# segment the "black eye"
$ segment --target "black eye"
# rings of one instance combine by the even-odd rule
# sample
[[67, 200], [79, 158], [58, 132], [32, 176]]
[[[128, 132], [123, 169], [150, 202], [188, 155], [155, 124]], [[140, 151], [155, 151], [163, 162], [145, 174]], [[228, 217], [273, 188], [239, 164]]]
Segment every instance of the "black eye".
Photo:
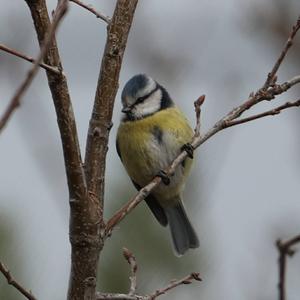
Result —
[[145, 99], [149, 96], [148, 95], [141, 97], [137, 98], [136, 103], [135, 101], [135, 105], [138, 104], [139, 104], [145, 101]]
[[150, 92], [146, 95], [138, 98], [137, 99], [135, 103], [136, 104], [134, 105], [139, 104], [143, 102], [154, 93], [159, 89], [159, 86], [156, 86], [155, 89]]

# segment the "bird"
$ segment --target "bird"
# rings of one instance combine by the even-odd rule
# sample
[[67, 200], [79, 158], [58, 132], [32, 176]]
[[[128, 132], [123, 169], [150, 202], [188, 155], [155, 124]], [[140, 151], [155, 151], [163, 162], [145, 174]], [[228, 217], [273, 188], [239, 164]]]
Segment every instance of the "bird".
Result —
[[[162, 177], [162, 183], [155, 188], [145, 199], [148, 206], [159, 223], [164, 227], [169, 226], [176, 256], [182, 256], [187, 250], [199, 247], [199, 240], [186, 212], [182, 199], [182, 194], [186, 180], [191, 169], [193, 160], [193, 148], [191, 142], [194, 132], [184, 115], [171, 98], [167, 90], [147, 74], [137, 74], [126, 83], [121, 94], [122, 108], [123, 115], [118, 128], [116, 142], [117, 153], [135, 188], [139, 190], [157, 176]], [[184, 150], [188, 153], [187, 158], [177, 167], [173, 176], [169, 177], [164, 170]]]

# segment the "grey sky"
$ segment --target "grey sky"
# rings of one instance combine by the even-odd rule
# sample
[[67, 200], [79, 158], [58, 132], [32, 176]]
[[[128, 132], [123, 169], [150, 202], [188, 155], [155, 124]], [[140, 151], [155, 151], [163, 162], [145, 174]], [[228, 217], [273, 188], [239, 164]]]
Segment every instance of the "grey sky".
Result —
[[[300, 112], [292, 109], [277, 116], [230, 129], [215, 136], [200, 148], [196, 165], [186, 193], [186, 205], [191, 214], [200, 238], [199, 252], [190, 254], [196, 260], [205, 253], [197, 270], [186, 269], [186, 273], [199, 270], [205, 281], [198, 286], [180, 288], [165, 299], [191, 299], [190, 292], [204, 299], [275, 299], [277, 291], [277, 255], [274, 243], [277, 238], [287, 238], [299, 233], [300, 224], [299, 213], [299, 135], [296, 121]], [[148, 73], [168, 89], [169, 93], [190, 119], [194, 123], [193, 101], [203, 93], [207, 96], [202, 115], [204, 132], [234, 106], [246, 99], [250, 92], [260, 87], [283, 45], [283, 40], [279, 42], [262, 28], [257, 28], [254, 16], [260, 5], [271, 8], [276, 3], [270, 0], [256, 1], [223, 0], [209, 1], [141, 0], [130, 36], [120, 79], [120, 89], [132, 75], [142, 72]], [[8, 265], [16, 269], [14, 251], [23, 260], [25, 271], [21, 280], [30, 287], [40, 299], [59, 299], [66, 294], [69, 270], [68, 215], [67, 191], [61, 149], [54, 111], [44, 74], [41, 70], [23, 100], [22, 104], [0, 137], [0, 218], [7, 220], [16, 236], [4, 258]], [[58, 40], [73, 100], [81, 146], [85, 145], [86, 134], [105, 38], [105, 24], [72, 4], [70, 11], [59, 30]], [[6, 1], [0, 13], [0, 41], [31, 55], [37, 54], [37, 45], [27, 7], [18, 1]], [[118, 198], [124, 187], [133, 195], [134, 190], [117, 157], [114, 142], [121, 108], [119, 91], [114, 112], [114, 126], [111, 133], [107, 167], [107, 205], [117, 207], [127, 200]], [[1, 92], [0, 111], [4, 109], [16, 86], [21, 82], [30, 65], [0, 52], [0, 88]], [[289, 300], [299, 299], [299, 269], [300, 256], [295, 256], [289, 267]], [[154, 278], [145, 271], [145, 277], [140, 279], [140, 289], [150, 289], [172, 278]], [[300, 73], [289, 57], [279, 75], [279, 80], [283, 81]], [[87, 1], [110, 16], [112, 11], [111, 1]], [[270, 108], [272, 104], [259, 105], [257, 112]], [[280, 101], [295, 99], [296, 94], [290, 93]], [[294, 11], [294, 20], [299, 13], [299, 9]], [[153, 272], [160, 273], [159, 266]], [[138, 226], [131, 231], [139, 230]]]

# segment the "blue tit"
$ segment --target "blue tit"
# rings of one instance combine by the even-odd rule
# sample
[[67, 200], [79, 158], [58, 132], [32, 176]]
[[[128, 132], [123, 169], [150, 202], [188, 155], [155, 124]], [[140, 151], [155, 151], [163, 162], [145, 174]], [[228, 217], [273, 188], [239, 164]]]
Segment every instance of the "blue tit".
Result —
[[[131, 78], [126, 84], [121, 94], [124, 115], [119, 125], [116, 143], [117, 151], [122, 162], [135, 187], [139, 189], [147, 184], [156, 176], [161, 176], [163, 183], [156, 187], [145, 200], [150, 209], [160, 224], [164, 226], [169, 225], [176, 255], [183, 255], [188, 249], [200, 247], [197, 235], [190, 222], [181, 199], [181, 195], [184, 188], [185, 181], [190, 171], [192, 164], [192, 156], [190, 143], [194, 133], [187, 120], [168, 94], [167, 90], [150, 77], [144, 74], [139, 74]], [[183, 148], [190, 154], [181, 165], [177, 167], [174, 175], [169, 179], [162, 170], [168, 167]]]

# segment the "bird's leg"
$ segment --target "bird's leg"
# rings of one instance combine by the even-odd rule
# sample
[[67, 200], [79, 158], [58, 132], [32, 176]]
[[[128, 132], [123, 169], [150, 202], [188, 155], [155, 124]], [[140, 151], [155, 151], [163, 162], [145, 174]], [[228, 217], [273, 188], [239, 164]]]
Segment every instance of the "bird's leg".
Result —
[[166, 185], [169, 185], [170, 183], [170, 179], [168, 175], [164, 170], [160, 170], [157, 174], [156, 176], [161, 178], [163, 183]]
[[193, 159], [194, 158], [193, 154], [194, 152], [194, 148], [191, 143], [188, 143], [184, 144], [181, 148], [181, 150], [187, 151], [186, 152], [189, 158]]

